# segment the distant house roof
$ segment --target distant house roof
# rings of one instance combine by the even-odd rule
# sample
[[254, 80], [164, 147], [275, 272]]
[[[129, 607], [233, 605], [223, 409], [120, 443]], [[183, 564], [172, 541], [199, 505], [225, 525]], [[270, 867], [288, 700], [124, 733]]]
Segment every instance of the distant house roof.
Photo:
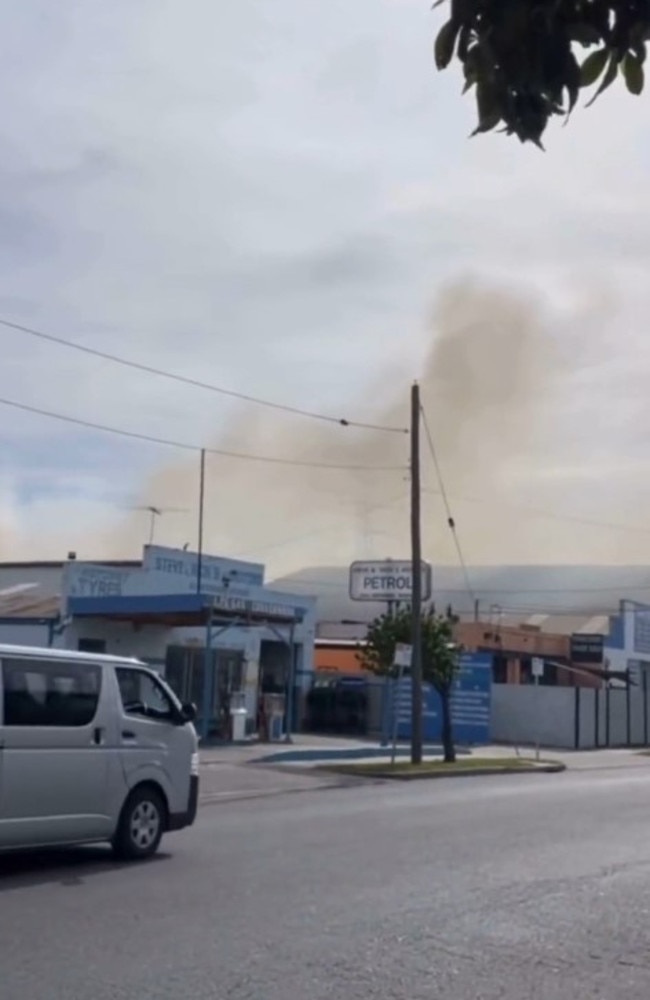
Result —
[[[0, 561], [0, 572], [5, 569], [8, 570], [13, 570], [56, 569], [61, 569], [66, 565], [69, 560], [54, 561], [48, 560], [42, 561]], [[107, 566], [115, 568], [136, 568], [142, 565], [142, 560], [100, 560], [101, 564]]]
[[[507, 625], [528, 625], [539, 628], [542, 632], [567, 635], [576, 632], [609, 634], [608, 614], [618, 614], [621, 599], [650, 604], [650, 566], [481, 566], [468, 568], [471, 593], [460, 567], [432, 566], [434, 603], [442, 612], [449, 604], [462, 620], [472, 620], [475, 611], [474, 599], [478, 600], [480, 620]], [[340, 566], [306, 568], [272, 581], [275, 586], [289, 587], [295, 592], [310, 592], [318, 597], [319, 636], [332, 638], [352, 638], [365, 632], [365, 624], [386, 609], [384, 604], [350, 600], [348, 589], [348, 568]]]
[[0, 590], [0, 620], [9, 618], [32, 619], [55, 619], [59, 616], [60, 599], [57, 595], [44, 595], [38, 586], [28, 584], [26, 585], [17, 585]]

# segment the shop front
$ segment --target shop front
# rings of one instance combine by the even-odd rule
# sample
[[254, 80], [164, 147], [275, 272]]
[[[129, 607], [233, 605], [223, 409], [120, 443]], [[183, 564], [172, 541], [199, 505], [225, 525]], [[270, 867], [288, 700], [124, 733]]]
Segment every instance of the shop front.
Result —
[[264, 695], [268, 712], [282, 706], [282, 735], [287, 736], [301, 725], [306, 695], [312, 679], [316, 599], [273, 590], [263, 583], [263, 566], [208, 556], [151, 546], [145, 548], [142, 566], [127, 571], [74, 561], [65, 566], [61, 633], [56, 643], [63, 647], [137, 656], [162, 673], [182, 700], [195, 702], [198, 712], [198, 728], [203, 740], [225, 740], [252, 737], [265, 722]]

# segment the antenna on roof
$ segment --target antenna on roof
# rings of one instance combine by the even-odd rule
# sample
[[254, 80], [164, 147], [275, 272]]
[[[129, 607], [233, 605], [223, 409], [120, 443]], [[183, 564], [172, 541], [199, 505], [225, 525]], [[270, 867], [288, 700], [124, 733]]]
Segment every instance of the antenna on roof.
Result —
[[182, 513], [187, 512], [187, 508], [165, 507], [165, 508], [152, 505], [144, 505], [128, 508], [132, 510], [137, 510], [149, 513], [150, 517], [149, 537], [148, 544], [150, 545], [153, 543], [156, 524], [156, 519], [166, 513]]

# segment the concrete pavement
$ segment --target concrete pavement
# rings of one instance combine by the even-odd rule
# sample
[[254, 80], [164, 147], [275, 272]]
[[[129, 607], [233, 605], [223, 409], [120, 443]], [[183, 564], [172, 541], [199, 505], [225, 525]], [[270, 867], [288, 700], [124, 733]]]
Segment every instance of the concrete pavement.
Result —
[[[201, 750], [201, 761], [208, 766], [234, 766], [248, 764], [307, 770], [329, 763], [338, 763], [342, 761], [367, 762], [390, 759], [390, 750], [371, 740], [350, 740], [333, 737], [321, 737], [299, 734], [292, 744], [252, 744], [222, 747], [208, 747]], [[539, 753], [544, 759], [560, 761], [569, 769], [576, 770], [635, 768], [650, 768], [650, 757], [636, 749], [603, 749], [591, 751], [579, 751], [548, 749], [542, 748]], [[534, 758], [535, 748], [527, 747], [517, 749], [511, 746], [493, 745], [475, 748], [470, 752], [481, 757], [511, 758], [517, 754], [525, 758]], [[441, 747], [425, 747], [425, 759], [435, 759], [441, 755]], [[398, 747], [399, 757], [409, 756], [409, 747], [404, 744]], [[468, 753], [463, 747], [458, 749], [459, 754]]]
[[0, 861], [0, 906], [5, 914], [0, 941], [3, 1000], [164, 1000], [186, 996], [199, 1000], [339, 1000], [421, 1000], [442, 997], [466, 1000], [593, 1000], [597, 997], [646, 1000], [650, 992], [650, 949], [647, 930], [650, 911], [650, 769], [568, 771], [558, 775], [454, 780], [287, 795], [204, 807], [194, 828], [167, 838], [161, 858], [147, 864], [118, 866], [99, 849]]

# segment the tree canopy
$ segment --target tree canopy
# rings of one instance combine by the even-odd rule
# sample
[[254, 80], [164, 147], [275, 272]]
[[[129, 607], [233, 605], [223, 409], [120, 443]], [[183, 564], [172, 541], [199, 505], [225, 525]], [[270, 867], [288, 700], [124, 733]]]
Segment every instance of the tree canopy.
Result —
[[442, 70], [456, 60], [462, 65], [465, 81], [464, 92], [475, 88], [478, 122], [474, 134], [488, 132], [499, 127], [508, 135], [515, 135], [523, 142], [532, 141], [542, 148], [542, 137], [551, 118], [555, 116], [568, 117], [576, 105], [582, 88], [596, 87], [589, 104], [621, 75], [630, 94], [640, 95], [644, 87], [644, 67], [650, 30], [650, 0], [437, 0], [434, 6], [448, 5], [450, 16], [437, 34], [434, 50], [436, 66]]
[[[422, 613], [422, 673], [423, 681], [432, 685], [439, 694], [442, 712], [442, 737], [445, 761], [453, 763], [455, 756], [450, 704], [453, 681], [457, 672], [459, 650], [454, 640], [453, 627], [456, 620], [450, 608], [445, 615], [440, 615], [431, 607]], [[395, 648], [398, 643], [410, 644], [412, 631], [412, 611], [410, 607], [402, 607], [387, 612], [374, 619], [368, 626], [366, 645], [359, 650], [359, 658], [365, 669], [380, 676], [395, 677], [397, 672], [394, 665]]]

